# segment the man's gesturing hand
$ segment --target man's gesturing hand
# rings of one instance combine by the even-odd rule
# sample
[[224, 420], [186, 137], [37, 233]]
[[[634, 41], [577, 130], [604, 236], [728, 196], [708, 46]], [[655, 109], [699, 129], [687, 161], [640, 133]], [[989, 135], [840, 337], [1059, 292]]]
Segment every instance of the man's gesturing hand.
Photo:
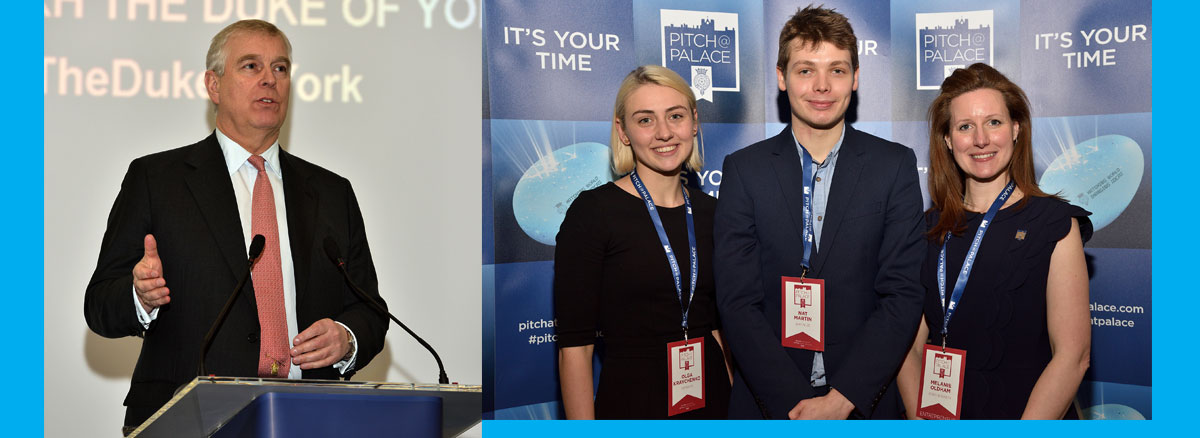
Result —
[[170, 302], [169, 290], [163, 277], [162, 263], [158, 255], [156, 242], [153, 235], [147, 234], [144, 238], [144, 256], [134, 267], [132, 273], [135, 292], [142, 307], [148, 313], [154, 309]]

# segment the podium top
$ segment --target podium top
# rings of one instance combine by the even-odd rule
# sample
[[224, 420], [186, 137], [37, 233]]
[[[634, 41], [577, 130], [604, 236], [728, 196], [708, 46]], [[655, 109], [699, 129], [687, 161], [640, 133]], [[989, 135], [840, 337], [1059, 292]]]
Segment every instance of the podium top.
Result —
[[482, 392], [482, 385], [452, 384], [421, 383], [377, 382], [332, 380], [243, 377], [205, 376], [196, 378], [180, 389], [172, 401], [180, 395], [199, 385], [209, 384], [216, 385], [234, 385], [284, 387], [357, 388], [364, 388], [384, 390], [411, 391], [474, 392]]

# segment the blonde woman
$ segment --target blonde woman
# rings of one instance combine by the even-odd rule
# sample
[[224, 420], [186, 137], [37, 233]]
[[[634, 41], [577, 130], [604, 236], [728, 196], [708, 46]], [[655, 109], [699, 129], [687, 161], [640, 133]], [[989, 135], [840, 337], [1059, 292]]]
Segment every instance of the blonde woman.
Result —
[[[717, 325], [712, 267], [714, 197], [684, 187], [680, 176], [685, 167], [695, 171], [703, 164], [697, 141], [699, 128], [694, 94], [679, 75], [661, 66], [643, 66], [628, 74], [617, 93], [612, 130], [613, 168], [619, 180], [580, 194], [569, 209], [557, 235], [554, 288], [559, 352], [559, 373], [565, 412], [569, 419], [725, 418], [727, 409], [730, 379]], [[604, 352], [598, 390], [593, 398], [593, 361], [597, 330], [603, 333]]]

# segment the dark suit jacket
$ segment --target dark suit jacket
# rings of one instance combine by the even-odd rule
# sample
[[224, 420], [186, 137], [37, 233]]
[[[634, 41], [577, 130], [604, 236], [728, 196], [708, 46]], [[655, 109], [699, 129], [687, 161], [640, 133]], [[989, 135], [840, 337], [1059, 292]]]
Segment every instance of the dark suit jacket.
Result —
[[[131, 163], [108, 219], [96, 269], [85, 293], [85, 316], [90, 329], [104, 337], [143, 336], [144, 340], [124, 405], [128, 406], [125, 425], [138, 425], [170, 399], [175, 389], [195, 377], [203, 338], [239, 279], [247, 270], [247, 252], [231, 179], [215, 133], [196, 144], [139, 158]], [[323, 252], [322, 242], [329, 235], [339, 244], [354, 282], [378, 299], [377, 280], [359, 208], [349, 181], [281, 150], [280, 161], [296, 284], [295, 316], [301, 331], [320, 319], [329, 318], [347, 325], [355, 334], [358, 347], [356, 368], [362, 368], [382, 349], [388, 321], [358, 299]], [[256, 376], [259, 351], [259, 326], [252, 282], [248, 281], [213, 343], [205, 362], [208, 373], [225, 376]], [[146, 331], [138, 322], [132, 296], [132, 267], [143, 257], [143, 236], [154, 234], [171, 298]], [[331, 367], [303, 371], [303, 378], [336, 379], [340, 374]]]
[[[912, 149], [857, 131], [847, 124], [833, 177], [819, 248], [812, 258], [808, 277], [823, 279], [826, 285], [824, 360], [828, 385], [842, 393], [856, 406], [852, 417], [894, 418], [902, 413], [895, 391], [887, 391], [912, 341], [920, 318], [923, 295], [918, 276], [923, 254], [922, 201]], [[813, 351], [781, 347], [781, 276], [800, 276], [802, 254], [802, 164], [789, 127], [776, 136], [730, 154], [724, 161], [721, 189], [715, 219], [714, 273], [717, 284], [717, 299], [725, 336], [739, 368], [732, 393], [731, 418], [787, 418], [788, 411], [802, 400], [816, 395], [810, 383]]]

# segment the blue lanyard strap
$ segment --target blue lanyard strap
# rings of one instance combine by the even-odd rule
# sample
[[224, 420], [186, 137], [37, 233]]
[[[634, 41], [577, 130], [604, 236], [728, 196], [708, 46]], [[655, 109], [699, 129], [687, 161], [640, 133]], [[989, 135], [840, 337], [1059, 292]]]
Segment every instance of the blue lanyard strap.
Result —
[[813, 250], [815, 235], [813, 220], [813, 192], [815, 189], [815, 177], [813, 170], [814, 161], [808, 152], [804, 147], [800, 147], [802, 164], [803, 215], [804, 230], [803, 231], [803, 257], [800, 263], [806, 272], [811, 266], [810, 261]]
[[943, 307], [944, 319], [941, 333], [944, 345], [950, 320], [961, 298], [983, 238], [989, 226], [997, 213], [1009, 198], [1016, 185], [1010, 180], [985, 214], [975, 234], [974, 238], [965, 258], [954, 287], [951, 298], [947, 307], [946, 300], [946, 246], [952, 234], [948, 232], [941, 248], [938, 261], [938, 286], [941, 299], [940, 303]]
[[686, 188], [682, 188], [685, 206], [687, 231], [690, 254], [690, 286], [689, 297], [686, 307], [683, 303], [681, 275], [678, 262], [666, 235], [662, 222], [651, 196], [639, 177], [638, 177], [636, 169], [630, 174], [631, 181], [645, 203], [667, 257], [673, 277], [678, 299], [682, 310], [682, 327], [686, 336], [688, 325], [688, 314], [695, 292], [698, 275], [698, 258], [692, 209]]

